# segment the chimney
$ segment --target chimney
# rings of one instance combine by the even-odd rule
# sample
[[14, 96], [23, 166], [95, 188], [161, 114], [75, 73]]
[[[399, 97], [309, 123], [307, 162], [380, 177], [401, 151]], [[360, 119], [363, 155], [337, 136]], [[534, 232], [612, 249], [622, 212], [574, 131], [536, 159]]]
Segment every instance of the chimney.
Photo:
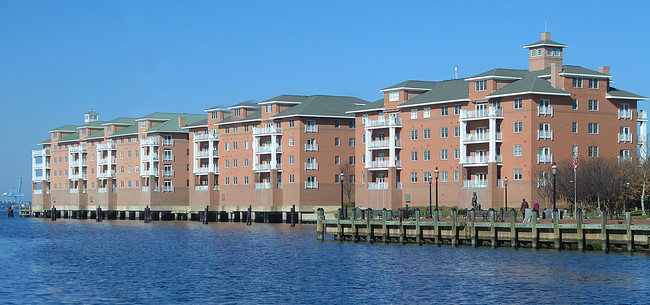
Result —
[[598, 70], [601, 73], [608, 75], [610, 75], [610, 66], [600, 66]]
[[178, 117], [178, 124], [179, 128], [181, 128], [185, 126], [186, 125], [186, 121], [185, 117]]
[[555, 88], [561, 89], [563, 88], [562, 84], [562, 80], [559, 74], [562, 70], [562, 64], [560, 63], [551, 63], [550, 68], [551, 80], [550, 78], [551, 86]]
[[551, 40], [551, 33], [549, 32], [545, 32], [541, 33], [541, 40]]

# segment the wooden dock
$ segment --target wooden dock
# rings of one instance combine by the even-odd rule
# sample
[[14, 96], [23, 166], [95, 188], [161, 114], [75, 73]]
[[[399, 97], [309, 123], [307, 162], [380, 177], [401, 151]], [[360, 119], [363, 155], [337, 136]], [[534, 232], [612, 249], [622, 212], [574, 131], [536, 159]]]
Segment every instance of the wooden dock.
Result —
[[533, 212], [531, 222], [525, 223], [515, 218], [497, 220], [497, 213], [493, 210], [488, 211], [487, 219], [477, 219], [475, 210], [470, 210], [465, 217], [459, 217], [458, 212], [453, 208], [451, 218], [440, 219], [436, 210], [432, 218], [421, 218], [419, 210], [415, 210], [414, 217], [408, 219], [404, 217], [404, 211], [400, 211], [399, 218], [389, 219], [387, 210], [382, 210], [381, 216], [374, 218], [364, 216], [373, 214], [368, 211], [359, 215], [353, 210], [351, 219], [340, 219], [339, 212], [335, 220], [325, 220], [323, 209], [318, 209], [317, 214], [317, 239], [321, 241], [326, 240], [326, 236], [333, 236], [334, 240], [371, 243], [376, 242], [403, 244], [407, 243], [440, 245], [445, 244], [456, 246], [460, 245], [498, 247], [525, 247], [537, 249], [541, 248], [608, 251], [615, 250], [632, 252], [637, 251], [648, 252], [650, 229], [650, 221], [632, 221], [631, 213], [627, 211], [625, 220], [607, 220], [607, 214], [603, 212], [599, 220], [582, 220], [582, 211], [578, 209], [577, 220], [560, 219], [558, 210], [553, 212], [553, 220], [538, 220], [537, 213]]

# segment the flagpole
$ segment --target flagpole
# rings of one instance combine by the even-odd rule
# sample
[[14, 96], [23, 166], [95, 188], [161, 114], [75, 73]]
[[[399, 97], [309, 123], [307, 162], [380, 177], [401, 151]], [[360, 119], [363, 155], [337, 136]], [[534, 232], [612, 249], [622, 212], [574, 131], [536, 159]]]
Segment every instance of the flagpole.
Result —
[[574, 202], [575, 214], [577, 218], [577, 177], [576, 170], [577, 172], [577, 167], [574, 167]]

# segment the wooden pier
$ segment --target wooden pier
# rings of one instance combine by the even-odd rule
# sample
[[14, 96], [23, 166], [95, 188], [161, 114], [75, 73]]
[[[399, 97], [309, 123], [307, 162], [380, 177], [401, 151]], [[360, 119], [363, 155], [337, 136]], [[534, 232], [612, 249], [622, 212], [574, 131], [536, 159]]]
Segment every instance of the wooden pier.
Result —
[[[498, 247], [524, 247], [537, 249], [541, 248], [608, 251], [615, 250], [632, 252], [637, 251], [648, 252], [650, 229], [650, 221], [632, 221], [631, 213], [627, 211], [625, 220], [607, 220], [607, 214], [603, 212], [599, 220], [582, 220], [582, 211], [578, 209], [577, 220], [560, 219], [558, 211], [553, 211], [553, 220], [538, 220], [537, 213], [533, 212], [531, 222], [524, 223], [521, 218], [497, 219], [497, 212], [493, 210], [488, 211], [487, 219], [477, 219], [475, 210], [470, 210], [465, 217], [458, 218], [458, 212], [453, 208], [451, 218], [439, 219], [439, 212], [435, 210], [432, 218], [421, 218], [419, 210], [415, 210], [413, 218], [404, 218], [404, 211], [400, 211], [399, 218], [389, 218], [387, 210], [382, 210], [380, 216], [373, 218], [370, 210], [357, 216], [357, 211], [353, 210], [351, 219], [341, 219], [338, 212], [336, 220], [325, 220], [323, 209], [318, 209], [317, 214], [317, 239], [323, 242], [329, 234], [337, 241], [399, 243], [432, 244], [439, 245], [446, 244], [454, 246], [460, 245]], [[510, 215], [516, 215], [514, 209]]]

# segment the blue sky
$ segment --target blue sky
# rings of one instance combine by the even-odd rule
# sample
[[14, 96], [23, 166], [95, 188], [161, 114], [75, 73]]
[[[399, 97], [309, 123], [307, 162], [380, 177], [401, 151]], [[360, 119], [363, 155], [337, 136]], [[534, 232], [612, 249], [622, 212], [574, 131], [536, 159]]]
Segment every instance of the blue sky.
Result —
[[24, 187], [30, 189], [31, 149], [37, 149], [35, 143], [48, 138], [48, 130], [64, 124], [82, 124], [82, 114], [92, 108], [105, 120], [123, 116], [139, 117], [154, 111], [198, 113], [214, 105], [230, 105], [246, 100], [263, 100], [281, 94], [316, 94], [349, 95], [372, 101], [380, 98], [380, 89], [408, 79], [441, 80], [453, 78], [455, 65], [459, 67], [459, 77], [468, 77], [497, 67], [527, 69], [527, 52], [521, 46], [538, 40], [546, 22], [554, 40], [571, 46], [565, 52], [564, 63], [595, 69], [602, 65], [610, 65], [615, 87], [650, 97], [650, 89], [647, 85], [650, 63], [645, 56], [649, 47], [650, 1], [542, 1], [317, 1], [0, 1], [0, 97], [2, 108], [0, 139], [0, 192], [16, 186], [19, 177], [24, 177]]

